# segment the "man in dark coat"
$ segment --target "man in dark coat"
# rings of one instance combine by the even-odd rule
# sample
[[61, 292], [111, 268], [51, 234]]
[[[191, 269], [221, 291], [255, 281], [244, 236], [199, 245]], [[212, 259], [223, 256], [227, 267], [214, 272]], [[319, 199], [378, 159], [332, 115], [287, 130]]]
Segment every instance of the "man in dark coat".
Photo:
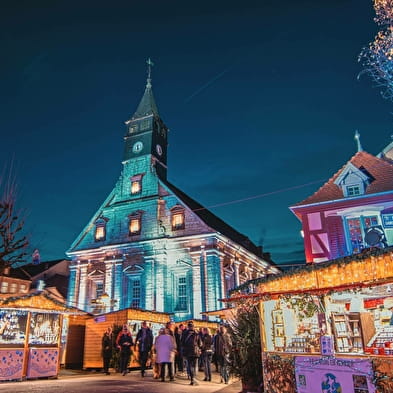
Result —
[[150, 352], [153, 344], [153, 335], [151, 329], [147, 326], [147, 322], [143, 320], [141, 328], [138, 332], [135, 341], [135, 346], [138, 345], [139, 355], [139, 360], [141, 367], [141, 376], [144, 377], [145, 375], [146, 365], [148, 358]]
[[229, 335], [225, 326], [220, 326], [218, 333], [215, 337], [214, 342], [214, 350], [220, 370], [221, 378], [221, 382], [225, 382], [225, 384], [228, 384], [229, 378], [229, 362], [230, 354], [232, 350], [232, 343], [230, 335]]
[[104, 372], [108, 375], [110, 374], [109, 369], [110, 361], [112, 357], [113, 341], [112, 328], [108, 327], [104, 334], [102, 338], [102, 346], [103, 368]]
[[201, 342], [199, 334], [194, 330], [194, 326], [192, 322], [188, 322], [187, 329], [183, 331], [181, 339], [181, 345], [183, 357], [186, 358], [187, 364], [187, 372], [191, 380], [190, 385], [194, 385], [195, 383], [194, 379], [196, 371], [196, 361], [199, 357], [201, 353], [202, 342]]

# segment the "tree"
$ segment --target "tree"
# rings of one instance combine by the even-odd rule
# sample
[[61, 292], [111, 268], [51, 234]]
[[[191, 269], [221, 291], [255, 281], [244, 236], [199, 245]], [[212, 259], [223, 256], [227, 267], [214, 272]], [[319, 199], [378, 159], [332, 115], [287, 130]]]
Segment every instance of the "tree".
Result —
[[5, 270], [15, 264], [15, 263], [24, 262], [27, 255], [26, 248], [27, 250], [28, 242], [27, 237], [22, 234], [21, 232], [24, 226], [24, 221], [20, 216], [21, 213], [17, 211], [16, 204], [16, 200], [17, 190], [14, 175], [13, 177], [11, 168], [6, 176], [7, 171], [4, 171], [0, 178], [0, 275], [3, 275]]
[[360, 54], [358, 60], [363, 63], [365, 69], [359, 74], [358, 78], [365, 73], [370, 75], [376, 86], [382, 89], [381, 93], [383, 98], [393, 100], [393, 0], [374, 0], [374, 8], [376, 13], [375, 22], [379, 25], [381, 30], [378, 32], [373, 42], [363, 49]]
[[237, 305], [235, 317], [228, 320], [229, 326], [229, 332], [231, 336], [233, 345], [232, 356], [232, 361], [230, 365], [230, 369], [233, 374], [241, 379], [244, 392], [250, 391], [259, 391], [262, 384], [262, 354], [260, 330], [260, 318], [257, 305], [249, 301], [245, 301]]

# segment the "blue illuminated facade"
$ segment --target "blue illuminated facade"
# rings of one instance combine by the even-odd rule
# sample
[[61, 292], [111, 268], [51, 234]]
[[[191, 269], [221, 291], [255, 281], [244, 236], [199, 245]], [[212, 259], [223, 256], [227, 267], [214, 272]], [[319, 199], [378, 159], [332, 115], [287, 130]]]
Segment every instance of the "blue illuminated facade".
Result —
[[71, 246], [67, 253], [71, 259], [68, 304], [90, 312], [106, 312], [130, 307], [172, 313], [175, 320], [202, 319], [202, 312], [220, 309], [223, 305], [219, 299], [225, 298], [228, 290], [250, 279], [278, 272], [266, 254], [246, 237], [228, 225], [167, 181], [167, 160], [168, 130], [160, 116], [154, 99], [149, 71], [144, 94], [134, 115], [127, 121], [121, 174], [113, 190]]

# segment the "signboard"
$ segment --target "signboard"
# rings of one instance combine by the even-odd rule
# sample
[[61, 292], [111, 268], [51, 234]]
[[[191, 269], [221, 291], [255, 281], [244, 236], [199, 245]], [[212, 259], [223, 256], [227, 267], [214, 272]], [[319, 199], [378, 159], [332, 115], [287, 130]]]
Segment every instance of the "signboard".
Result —
[[385, 228], [393, 228], [393, 214], [383, 214], [381, 215], [382, 219], [383, 225]]
[[29, 339], [29, 344], [41, 344], [48, 345], [52, 344], [54, 345], [58, 344], [61, 332], [60, 329], [60, 315], [53, 313], [37, 313], [35, 312], [31, 314], [30, 328]]
[[372, 364], [368, 359], [352, 358], [316, 357], [295, 357], [295, 374], [296, 379], [297, 393], [375, 393], [375, 388], [372, 382], [373, 374]]
[[18, 350], [12, 349], [8, 350], [4, 349], [0, 349], [0, 381], [21, 379], [23, 375], [23, 363], [24, 353], [23, 349]]
[[0, 344], [4, 344], [23, 345], [25, 341], [26, 332], [27, 316], [27, 311], [16, 310], [0, 309]]

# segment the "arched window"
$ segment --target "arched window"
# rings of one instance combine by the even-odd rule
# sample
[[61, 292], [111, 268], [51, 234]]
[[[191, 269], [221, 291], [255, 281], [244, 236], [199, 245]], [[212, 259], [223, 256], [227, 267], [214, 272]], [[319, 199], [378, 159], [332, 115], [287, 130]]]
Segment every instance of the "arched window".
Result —
[[177, 205], [171, 209], [171, 222], [172, 230], [180, 230], [185, 228], [185, 219], [184, 208], [181, 206]]

